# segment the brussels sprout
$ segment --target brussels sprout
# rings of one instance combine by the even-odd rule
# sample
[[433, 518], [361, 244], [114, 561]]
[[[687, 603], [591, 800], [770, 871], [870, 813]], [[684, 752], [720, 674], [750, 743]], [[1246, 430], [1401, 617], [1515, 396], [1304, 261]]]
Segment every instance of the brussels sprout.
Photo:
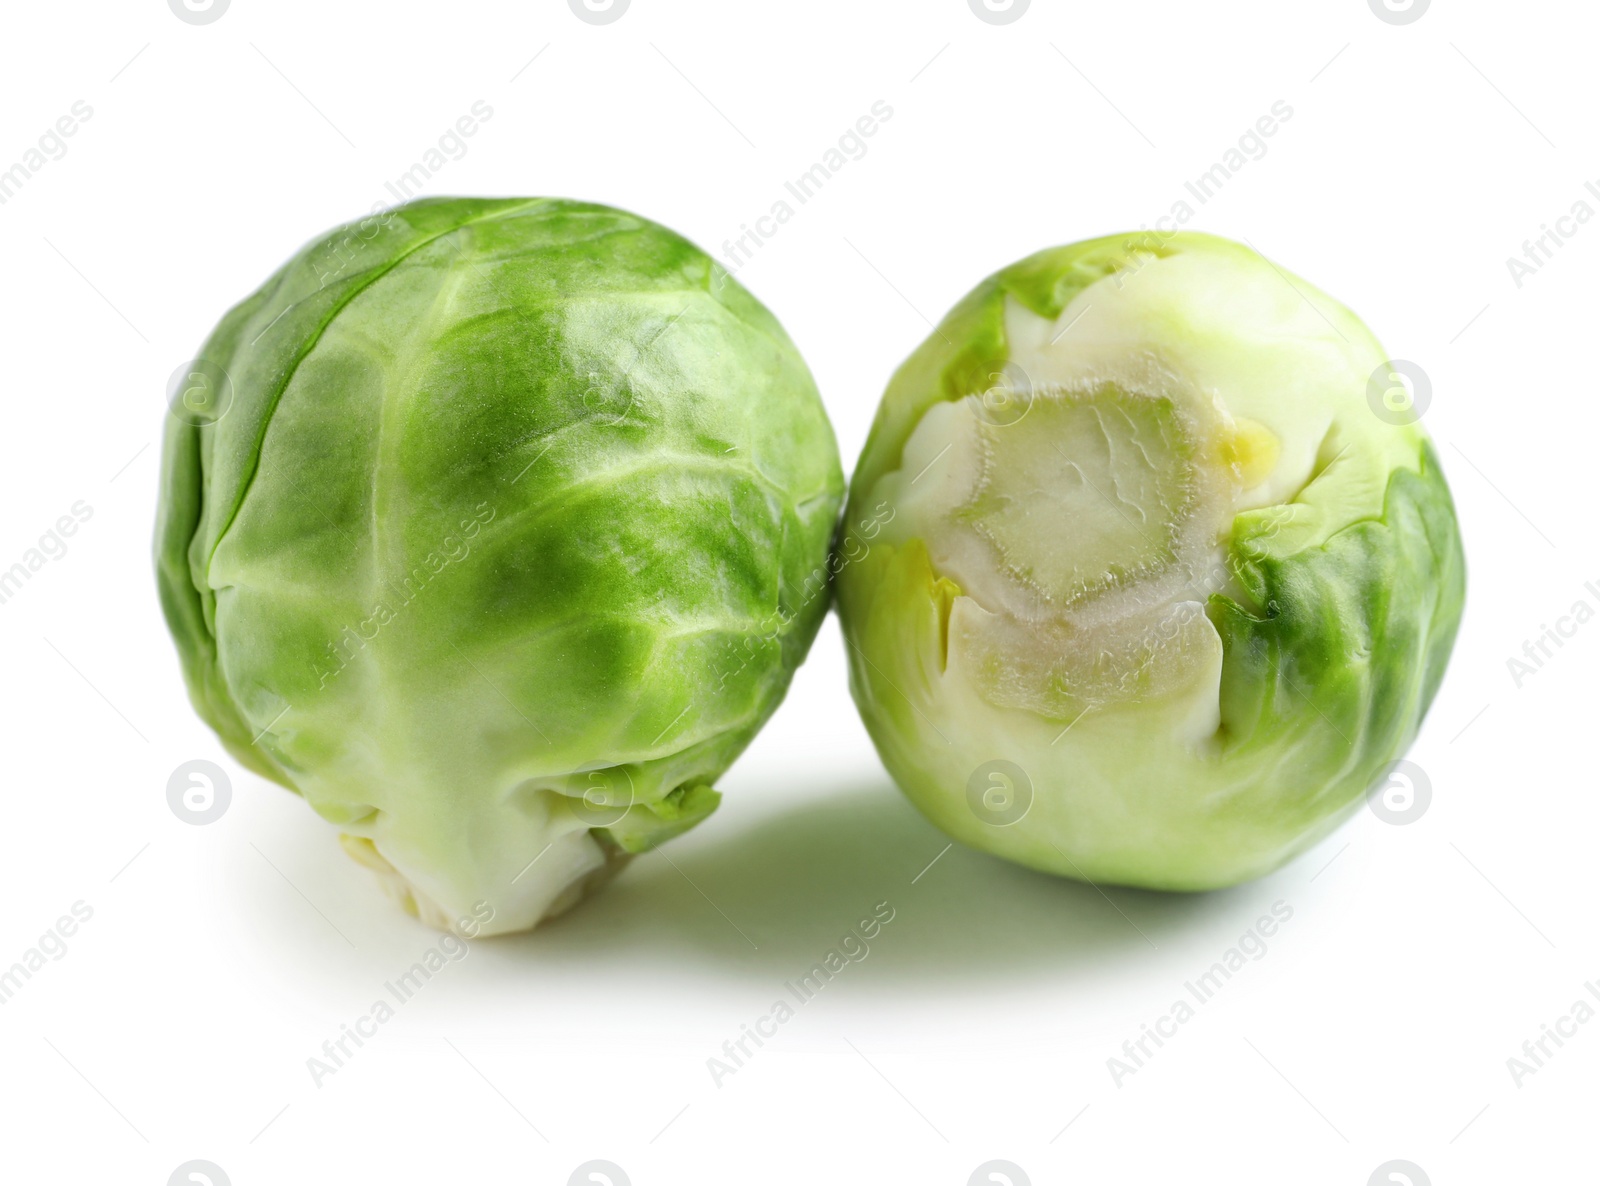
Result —
[[974, 288], [892, 378], [856, 471], [837, 547], [837, 589], [856, 702], [886, 766], [912, 801], [951, 837], [1026, 865], [1081, 879], [1180, 890], [1221, 887], [1269, 872], [1331, 831], [1410, 742], [1440, 682], [1455, 636], [1464, 598], [1464, 561], [1451, 499], [1436, 456], [1375, 338], [1350, 311], [1241, 246], [1209, 235], [1116, 236], [1045, 251], [1006, 268]]
[[195, 707], [240, 762], [302, 794], [409, 910], [433, 925], [496, 933], [526, 929], [567, 907], [634, 855], [694, 826], [718, 805], [714, 783], [777, 707], [826, 610], [828, 546], [844, 491], [835, 442], [808, 368], [774, 317], [700, 250], [669, 230], [622, 211], [568, 200], [421, 200], [338, 230], [305, 248], [213, 331], [167, 430], [156, 551], [161, 597]]

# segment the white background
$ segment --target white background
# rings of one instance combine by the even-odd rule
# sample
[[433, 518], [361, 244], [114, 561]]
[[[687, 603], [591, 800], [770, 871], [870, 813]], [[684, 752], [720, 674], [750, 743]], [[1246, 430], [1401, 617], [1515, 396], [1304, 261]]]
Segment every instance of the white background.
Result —
[[[79, 499], [94, 515], [0, 612], [5, 789], [0, 845], [0, 965], [10, 965], [80, 899], [94, 916], [0, 1011], [0, 1176], [9, 1181], [160, 1183], [190, 1158], [214, 1161], [233, 1183], [561, 1182], [590, 1158], [613, 1161], [633, 1183], [963, 1183], [988, 1159], [1013, 1161], [1033, 1181], [1363, 1184], [1380, 1164], [1403, 1157], [1437, 1184], [1591, 1180], [1600, 1022], [1587, 1025], [1519, 1088], [1506, 1063], [1600, 979], [1595, 924], [1595, 672], [1600, 626], [1585, 626], [1518, 688], [1506, 661], [1580, 599], [1600, 606], [1594, 525], [1595, 287], [1600, 221], [1586, 225], [1519, 288], [1505, 261], [1600, 182], [1593, 121], [1594, 15], [1581, 5], [1442, 2], [1406, 27], [1381, 22], [1364, 1], [1120, 4], [1040, 1], [1012, 25], [982, 23], [963, 0], [792, 4], [640, 0], [614, 25], [584, 24], [562, 0], [422, 4], [239, 0], [213, 25], [189, 26], [159, 1], [8, 5], [0, 86], [0, 169], [82, 99], [94, 115], [0, 210], [6, 378], [0, 446], [0, 568], [15, 562]], [[849, 704], [839, 632], [830, 619], [781, 712], [723, 781], [724, 808], [692, 835], [638, 861], [608, 893], [534, 936], [476, 944], [318, 1088], [305, 1064], [436, 939], [393, 907], [302, 802], [236, 767], [189, 708], [155, 599], [149, 553], [165, 385], [222, 313], [312, 235], [364, 212], [480, 98], [494, 114], [426, 192], [584, 197], [647, 213], [717, 253], [881, 98], [893, 118], [738, 274], [785, 324], [815, 371], [850, 469], [887, 376], [955, 300], [987, 272], [1043, 246], [1150, 224], [1188, 196], [1196, 227], [1243, 239], [1352, 306], [1434, 385], [1427, 415], [1457, 500], [1470, 563], [1469, 607], [1449, 675], [1411, 756], [1432, 780], [1432, 808], [1406, 828], [1362, 811], [1330, 840], [1264, 881], [1200, 898], [1094, 889], [1003, 865], [947, 843], [898, 797]], [[718, 1087], [706, 1063], [880, 900], [897, 912], [871, 950]], [[1106, 1064], [1278, 900], [1294, 910], [1268, 949], [1134, 1076], [1116, 1086]], [[194, 757], [220, 761], [234, 778], [231, 810], [206, 828], [179, 822], [165, 802], [167, 776]], [[1184, 190], [1281, 98], [1294, 112], [1267, 147], [1203, 206]]]

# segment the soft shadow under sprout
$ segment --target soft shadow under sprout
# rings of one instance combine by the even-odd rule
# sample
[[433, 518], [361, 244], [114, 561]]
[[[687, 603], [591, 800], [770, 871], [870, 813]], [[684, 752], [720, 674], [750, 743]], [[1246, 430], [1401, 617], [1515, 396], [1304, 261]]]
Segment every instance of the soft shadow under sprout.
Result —
[[708, 829], [686, 843], [639, 857], [609, 894], [526, 937], [507, 941], [541, 964], [567, 956], [595, 959], [626, 952], [631, 962], [643, 949], [679, 953], [697, 965], [713, 961], [755, 978], [797, 978], [831, 949], [847, 953], [840, 943], [883, 902], [893, 908], [893, 920], [866, 942], [871, 954], [862, 957], [858, 939], [848, 941], [870, 973], [850, 978], [868, 984], [1006, 981], [1020, 974], [1061, 974], [1101, 969], [1108, 959], [1138, 959], [1171, 936], [1227, 908], [1228, 893], [1188, 896], [1088, 885], [1023, 869], [951, 843], [881, 778], [826, 792], [733, 831]]

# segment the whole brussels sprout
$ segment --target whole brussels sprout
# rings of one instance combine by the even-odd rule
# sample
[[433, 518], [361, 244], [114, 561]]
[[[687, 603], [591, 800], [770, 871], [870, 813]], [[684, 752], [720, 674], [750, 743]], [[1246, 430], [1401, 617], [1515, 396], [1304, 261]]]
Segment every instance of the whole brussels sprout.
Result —
[[1379, 343], [1350, 311], [1241, 246], [1209, 235], [1114, 236], [1041, 252], [990, 277], [964, 298], [892, 378], [853, 479], [835, 566], [856, 703], [887, 767], [914, 803], [953, 838], [1032, 867], [1082, 879], [1181, 890], [1226, 886], [1274, 869], [1333, 829], [1409, 744], [1442, 678], [1463, 607], [1464, 563], [1453, 507], [1436, 455]]
[[494, 933], [526, 929], [567, 907], [634, 855], [694, 826], [718, 805], [717, 780], [779, 704], [826, 611], [828, 545], [844, 490], [835, 442], [808, 368], [774, 317], [695, 246], [663, 227], [622, 211], [570, 200], [423, 200], [341, 228], [309, 245], [221, 321], [187, 375], [166, 434], [156, 552], [161, 599], [195, 706], [241, 763], [301, 793], [409, 910], [433, 925]]

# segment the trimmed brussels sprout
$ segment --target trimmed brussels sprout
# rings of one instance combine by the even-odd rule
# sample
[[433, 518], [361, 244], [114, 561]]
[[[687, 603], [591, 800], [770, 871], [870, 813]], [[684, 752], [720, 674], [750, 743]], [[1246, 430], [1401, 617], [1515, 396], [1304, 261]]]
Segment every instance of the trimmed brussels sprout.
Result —
[[493, 933], [523, 930], [567, 907], [634, 855], [694, 826], [718, 805], [714, 783], [777, 707], [827, 608], [827, 550], [844, 490], [835, 442], [808, 368], [774, 317], [695, 246], [663, 227], [615, 209], [563, 200], [423, 200], [337, 230], [307, 247], [222, 320], [191, 369], [166, 435], [156, 553], [161, 597], [195, 707], [240, 762], [302, 794], [409, 910], [433, 925]]
[[1025, 865], [1081, 879], [1187, 891], [1225, 886], [1269, 872], [1329, 832], [1409, 745], [1446, 669], [1464, 600], [1464, 561], [1451, 499], [1435, 453], [1376, 339], [1350, 311], [1241, 246], [1212, 236], [1114, 236], [1041, 252], [990, 277], [964, 298], [892, 378], [856, 471], [837, 546], [837, 591], [858, 708], [887, 767], [914, 804], [954, 838]]

